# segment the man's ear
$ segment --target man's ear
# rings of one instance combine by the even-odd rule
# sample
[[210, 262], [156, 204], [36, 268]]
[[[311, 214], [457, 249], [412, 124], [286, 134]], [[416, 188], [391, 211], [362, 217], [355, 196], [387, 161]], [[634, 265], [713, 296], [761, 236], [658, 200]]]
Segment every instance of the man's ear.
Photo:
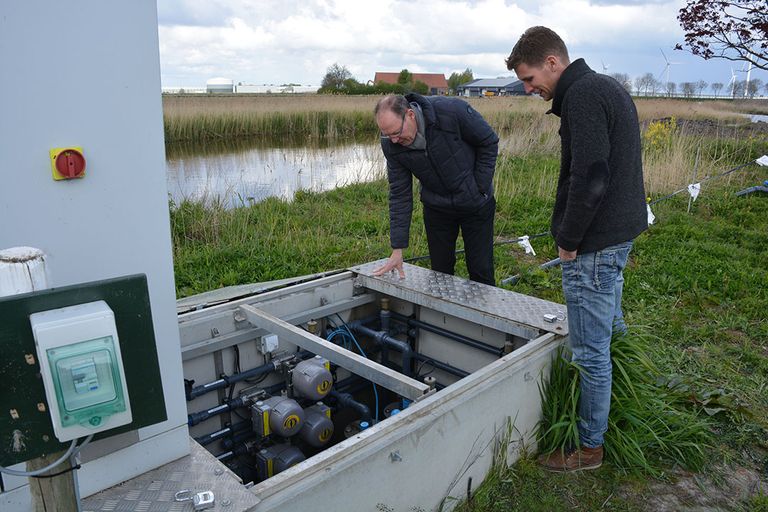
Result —
[[555, 55], [548, 55], [545, 59], [545, 65], [549, 71], [553, 71], [557, 68], [560, 63], [559, 58]]
[[567, 65], [562, 58], [556, 55], [548, 55], [545, 59], [544, 67], [549, 71], [553, 72], [566, 69]]

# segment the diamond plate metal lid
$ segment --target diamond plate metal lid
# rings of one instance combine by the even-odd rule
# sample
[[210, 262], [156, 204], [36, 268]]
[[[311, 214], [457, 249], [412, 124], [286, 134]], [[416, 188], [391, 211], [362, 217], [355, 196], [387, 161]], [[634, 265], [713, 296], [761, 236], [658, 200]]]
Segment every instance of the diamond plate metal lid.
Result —
[[190, 439], [191, 453], [186, 456], [122, 483], [102, 491], [82, 500], [82, 512], [112, 511], [121, 512], [189, 512], [194, 509], [191, 501], [176, 502], [174, 498], [177, 492], [183, 490], [189, 490], [193, 493], [205, 491], [213, 491], [215, 499], [214, 507], [206, 510], [216, 511], [241, 512], [252, 508], [261, 501], [245, 487], [237, 476], [194, 440]]
[[567, 335], [566, 306], [560, 304], [533, 297], [408, 264], [404, 264], [405, 277], [401, 279], [396, 271], [377, 277], [373, 276], [374, 270], [382, 266], [387, 260], [383, 259], [348, 268], [358, 274], [358, 283], [367, 288], [449, 314], [502, 331], [532, 338], [539, 335], [539, 331]]

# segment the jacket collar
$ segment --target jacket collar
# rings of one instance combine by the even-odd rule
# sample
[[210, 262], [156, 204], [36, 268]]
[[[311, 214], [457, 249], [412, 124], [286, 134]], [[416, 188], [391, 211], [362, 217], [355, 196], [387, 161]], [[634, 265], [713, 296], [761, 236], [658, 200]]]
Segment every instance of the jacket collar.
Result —
[[436, 115], [433, 107], [430, 101], [424, 96], [414, 93], [410, 93], [405, 96], [409, 103], [417, 103], [421, 108], [426, 126], [430, 126], [436, 123]]
[[563, 72], [560, 77], [556, 86], [551, 110], [547, 113], [552, 113], [559, 117], [561, 116], [562, 104], [567, 91], [571, 85], [587, 74], [594, 72], [586, 63], [582, 57], [571, 63]]
[[[425, 97], [416, 93], [410, 93], [405, 95], [406, 100], [410, 103], [415, 103], [421, 108], [421, 112], [425, 123], [424, 130], [424, 137], [427, 138], [427, 131], [431, 129], [431, 127], [437, 123], [437, 119], [435, 111], [430, 101]], [[389, 146], [389, 151], [394, 154], [412, 150], [412, 148], [391, 142], [388, 140], [386, 141]]]

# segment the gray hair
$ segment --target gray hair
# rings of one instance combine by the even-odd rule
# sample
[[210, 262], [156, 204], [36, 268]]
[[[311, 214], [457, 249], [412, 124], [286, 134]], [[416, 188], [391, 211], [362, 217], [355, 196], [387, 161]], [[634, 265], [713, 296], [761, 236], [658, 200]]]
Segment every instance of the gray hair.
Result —
[[374, 115], [378, 116], [379, 112], [384, 111], [390, 111], [399, 116], [403, 116], [410, 107], [410, 104], [406, 98], [402, 95], [397, 95], [391, 94], [384, 97], [378, 101], [374, 109]]

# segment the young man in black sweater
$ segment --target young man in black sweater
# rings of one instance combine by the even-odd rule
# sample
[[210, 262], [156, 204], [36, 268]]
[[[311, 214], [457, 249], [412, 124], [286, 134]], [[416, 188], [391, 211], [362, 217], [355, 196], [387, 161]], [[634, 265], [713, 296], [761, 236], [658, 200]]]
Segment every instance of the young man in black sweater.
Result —
[[602, 463], [604, 434], [607, 429], [611, 395], [612, 371], [610, 355], [611, 335], [627, 331], [621, 308], [623, 273], [634, 238], [647, 228], [647, 214], [643, 182], [639, 122], [633, 100], [621, 85], [611, 77], [595, 73], [582, 59], [570, 62], [566, 46], [556, 33], [545, 27], [531, 27], [523, 34], [506, 61], [509, 70], [514, 70], [528, 92], [539, 94], [544, 100], [552, 101], [551, 113], [560, 117], [561, 163], [551, 227], [561, 260], [563, 288], [568, 311], [569, 335], [574, 360], [583, 370], [580, 375], [579, 424], [580, 445], [567, 453], [556, 452], [540, 457], [540, 463], [552, 471], [570, 471], [598, 468]]

